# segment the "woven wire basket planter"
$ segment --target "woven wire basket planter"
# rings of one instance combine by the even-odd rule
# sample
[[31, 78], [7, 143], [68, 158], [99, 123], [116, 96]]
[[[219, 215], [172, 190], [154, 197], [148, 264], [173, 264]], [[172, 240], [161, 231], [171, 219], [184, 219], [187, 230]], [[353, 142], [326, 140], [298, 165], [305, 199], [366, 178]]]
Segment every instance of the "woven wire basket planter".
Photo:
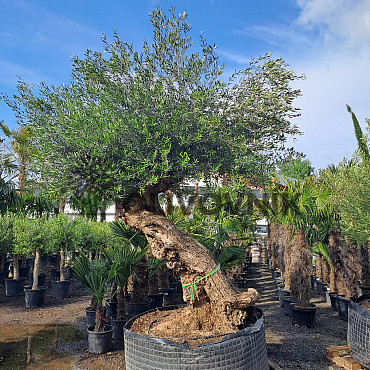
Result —
[[126, 325], [124, 329], [125, 357], [127, 370], [144, 370], [148, 369], [157, 370], [183, 370], [187, 369], [196, 370], [243, 370], [247, 369], [252, 370], [269, 370], [266, 348], [264, 326], [262, 313], [259, 309], [260, 314], [253, 326], [246, 328], [234, 333], [230, 333], [217, 342], [212, 342], [204, 343], [190, 349], [188, 344], [182, 344], [165, 339], [154, 337], [150, 337], [133, 332], [129, 330], [135, 318], [131, 319]]

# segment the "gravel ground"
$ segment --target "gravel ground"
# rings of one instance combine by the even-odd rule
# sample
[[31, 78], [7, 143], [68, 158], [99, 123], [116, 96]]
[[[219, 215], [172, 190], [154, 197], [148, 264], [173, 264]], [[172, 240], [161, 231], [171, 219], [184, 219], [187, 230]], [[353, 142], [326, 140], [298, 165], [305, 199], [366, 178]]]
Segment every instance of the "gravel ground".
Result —
[[[347, 323], [339, 319], [336, 312], [331, 309], [321, 297], [313, 294], [312, 301], [318, 307], [317, 312], [316, 326], [312, 328], [298, 328], [292, 325], [291, 318], [285, 316], [283, 310], [279, 304], [275, 284], [266, 265], [254, 264], [248, 272], [248, 286], [256, 288], [261, 293], [261, 299], [258, 305], [264, 312], [266, 331], [266, 340], [269, 359], [285, 370], [296, 369], [315, 369], [319, 370], [336, 369], [325, 357], [325, 349], [330, 346], [346, 344], [346, 337]], [[53, 369], [98, 370], [124, 369], [124, 353], [122, 343], [115, 342], [112, 351], [103, 355], [93, 355], [88, 353], [87, 348], [86, 320], [84, 310], [89, 304], [91, 296], [84, 290], [73, 290], [70, 298], [56, 299], [52, 297], [50, 280], [47, 281], [48, 290], [45, 306], [41, 308], [26, 309], [24, 303], [24, 296], [16, 297], [5, 297], [5, 286], [0, 286], [0, 369], [16, 369], [20, 367], [2, 367], [1, 357], [10, 355], [1, 351], [4, 336], [14, 333], [18, 330], [30, 326], [37, 330], [36, 325], [54, 324], [69, 324], [79, 331], [81, 337], [73, 343], [58, 345], [58, 350], [42, 362], [27, 365], [27, 369]]]
[[268, 355], [269, 359], [285, 370], [308, 369], [322, 370], [329, 369], [338, 369], [329, 362], [326, 358], [325, 353], [326, 347], [346, 344], [347, 327], [347, 323], [338, 318], [337, 314], [322, 298], [313, 292], [311, 302], [317, 306], [316, 319], [316, 324], [314, 328], [299, 328], [292, 325], [291, 318], [285, 315], [283, 310], [280, 306], [274, 281], [266, 265], [256, 264], [252, 264], [251, 268], [248, 273], [247, 286], [257, 289], [261, 296], [261, 301], [256, 305], [263, 310], [265, 321], [266, 339]]

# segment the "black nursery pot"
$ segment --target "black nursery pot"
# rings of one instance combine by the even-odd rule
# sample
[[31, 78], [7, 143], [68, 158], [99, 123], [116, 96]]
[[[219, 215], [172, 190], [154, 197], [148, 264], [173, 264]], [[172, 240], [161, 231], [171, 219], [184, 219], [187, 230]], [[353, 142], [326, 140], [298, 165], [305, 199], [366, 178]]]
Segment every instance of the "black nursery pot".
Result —
[[52, 281], [52, 293], [54, 298], [64, 298], [69, 297], [71, 288], [71, 284], [72, 280], [58, 281], [54, 281], [56, 280]]
[[94, 332], [94, 326], [88, 327], [88, 350], [90, 353], [101, 354], [108, 352], [112, 348], [112, 344], [113, 326], [109, 325], [105, 325], [103, 332]]
[[129, 301], [128, 300], [125, 304], [126, 309], [126, 313], [129, 317], [133, 317], [142, 313], [146, 312], [150, 310], [152, 305], [152, 299], [149, 299], [148, 297], [148, 301], [143, 303], [133, 303]]
[[51, 271], [50, 269], [51, 278], [52, 282], [54, 280], [59, 280], [60, 278], [60, 271], [56, 270], [57, 269], [52, 269]]
[[25, 296], [25, 304], [27, 308], [39, 307], [43, 306], [45, 302], [46, 292], [47, 287], [43, 286], [41, 286], [36, 290], [32, 290], [31, 287], [26, 287], [24, 288]]
[[338, 312], [338, 317], [343, 320], [346, 321], [348, 321], [348, 309], [349, 299], [344, 298], [344, 297], [336, 295], [337, 300]]
[[117, 302], [113, 302], [115, 301], [111, 302], [106, 302], [106, 317], [116, 317], [117, 315]]
[[8, 277], [9, 273], [9, 272], [7, 269], [6, 271], [0, 272], [0, 285], [4, 284], [4, 280]]
[[125, 325], [127, 321], [128, 320], [119, 320], [113, 319], [112, 321], [113, 331], [112, 338], [115, 340], [122, 340], [124, 339], [123, 332], [123, 328]]
[[315, 326], [316, 306], [312, 304], [308, 307], [303, 308], [299, 307], [298, 308], [296, 304], [291, 304], [292, 314], [292, 324], [299, 327], [305, 327], [310, 328]]
[[[41, 288], [41, 286], [45, 286], [46, 276], [45, 274], [39, 274], [38, 279], [38, 284]], [[28, 278], [29, 282], [29, 285], [33, 286], [33, 274], [29, 274]]]
[[163, 294], [161, 293], [157, 293], [159, 294], [148, 294], [148, 298], [153, 300], [152, 303], [151, 309], [156, 309], [154, 308], [162, 307], [163, 303]]
[[292, 316], [292, 309], [291, 304], [293, 303], [297, 303], [297, 301], [291, 298], [289, 297], [291, 296], [284, 296], [283, 299], [283, 304], [284, 312], [286, 316]]
[[14, 297], [22, 295], [24, 291], [24, 289], [26, 277], [20, 277], [20, 278], [16, 280], [10, 279], [5, 279], [6, 296], [12, 296]]
[[338, 311], [337, 299], [337, 295], [334, 293], [329, 293], [330, 300], [331, 306], [335, 311]]
[[171, 306], [175, 304], [175, 298], [176, 290], [173, 288], [170, 288], [166, 289], [161, 289], [160, 291], [163, 295], [163, 306]]

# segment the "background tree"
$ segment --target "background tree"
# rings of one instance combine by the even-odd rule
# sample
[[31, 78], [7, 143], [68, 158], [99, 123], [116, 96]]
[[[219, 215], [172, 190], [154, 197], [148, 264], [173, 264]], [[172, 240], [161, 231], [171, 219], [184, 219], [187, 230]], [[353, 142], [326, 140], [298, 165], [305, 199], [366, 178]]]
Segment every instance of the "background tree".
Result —
[[[297, 134], [299, 130], [288, 121], [298, 115], [298, 110], [291, 104], [300, 91], [291, 88], [290, 83], [300, 77], [288, 69], [283, 59], [273, 59], [268, 55], [252, 60], [247, 68], [235, 73], [227, 83], [221, 77], [224, 67], [219, 65], [214, 46], [208, 45], [201, 34], [201, 53], [191, 53], [192, 42], [185, 13], [177, 16], [173, 9], [167, 17], [159, 8], [150, 13], [154, 31], [152, 44], [144, 43], [142, 50], [138, 52], [116, 34], [111, 44], [104, 37], [105, 53], [88, 51], [84, 59], [74, 58], [70, 85], [57, 86], [38, 85], [37, 93], [22, 81], [18, 86], [19, 94], [14, 98], [24, 106], [25, 120], [32, 129], [34, 146], [37, 150], [36, 168], [49, 182], [74, 189], [93, 188], [111, 195], [122, 212], [124, 222], [134, 229], [142, 231], [149, 242], [152, 255], [166, 262], [167, 266], [178, 271], [183, 284], [190, 284], [216, 269], [217, 265], [207, 249], [166, 219], [157, 196], [187, 178], [206, 177], [212, 173], [241, 173], [262, 180], [268, 170], [275, 162], [289, 135]], [[211, 304], [216, 316], [234, 329], [243, 325], [247, 316], [245, 308], [255, 303], [259, 294], [252, 288], [240, 295], [220, 271], [197, 283], [198, 300], [195, 305]], [[190, 296], [186, 294], [184, 299], [190, 302]]]
[[300, 156], [296, 158], [294, 156], [290, 156], [285, 160], [278, 165], [280, 170], [285, 176], [299, 180], [307, 177], [313, 175], [314, 169], [311, 163], [308, 159], [304, 159], [304, 157]]

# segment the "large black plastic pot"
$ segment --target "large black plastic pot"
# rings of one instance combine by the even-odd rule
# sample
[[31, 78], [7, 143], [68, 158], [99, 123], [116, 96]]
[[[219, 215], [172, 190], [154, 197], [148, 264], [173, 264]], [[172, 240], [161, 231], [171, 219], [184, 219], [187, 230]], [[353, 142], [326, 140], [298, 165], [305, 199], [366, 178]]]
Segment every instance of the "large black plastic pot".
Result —
[[[352, 349], [352, 355], [355, 360], [363, 366], [368, 369], [370, 368], [370, 311], [352, 301], [350, 301], [348, 305], [348, 327], [347, 336], [348, 344]], [[370, 297], [368, 294], [367, 297]]]
[[95, 324], [96, 310], [91, 310], [88, 308], [85, 309], [85, 310], [87, 322], [87, 327], [95, 326]]
[[131, 301], [127, 301], [125, 304], [126, 309], [126, 313], [129, 317], [133, 317], [142, 313], [149, 311], [151, 308], [152, 303], [152, 299], [148, 299], [148, 301], [143, 303], [132, 303]]
[[[92, 310], [88, 308], [85, 309], [85, 310], [87, 322], [87, 327], [95, 326], [96, 310]], [[110, 317], [107, 321], [107, 324], [110, 324]], [[106, 307], [103, 307], [103, 310], [106, 310]], [[104, 318], [106, 315], [106, 313], [104, 313]]]
[[45, 302], [46, 292], [47, 287], [43, 286], [40, 286], [39, 289], [33, 291], [31, 287], [26, 287], [24, 288], [25, 296], [25, 304], [27, 308], [39, 307], [43, 306]]
[[284, 307], [284, 297], [289, 297], [291, 292], [290, 290], [279, 287], [277, 288], [278, 292], [278, 296], [281, 308], [282, 307]]
[[[246, 328], [234, 333], [228, 334], [223, 337], [218, 341], [209, 342], [198, 345], [190, 349], [188, 343], [179, 343], [166, 339], [155, 337], [150, 337], [130, 331], [130, 327], [136, 318], [129, 320], [124, 327], [124, 336], [125, 352], [126, 370], [135, 370], [144, 369], [161, 370], [165, 369], [178, 370], [190, 369], [195, 370], [213, 369], [222, 370], [269, 370], [264, 331], [263, 316], [260, 314], [253, 326]], [[163, 307], [159, 310], [165, 310], [177, 307]]]
[[115, 340], [122, 340], [124, 339], [123, 332], [123, 328], [127, 322], [127, 320], [119, 320], [113, 319], [112, 321], [113, 331], [112, 338]]
[[51, 281], [59, 280], [60, 278], [60, 271], [55, 269], [51, 269], [50, 272], [51, 277]]
[[364, 295], [370, 295], [370, 286], [360, 286], [360, 288], [363, 296]]
[[329, 284], [319, 281], [317, 281], [317, 293], [322, 296], [324, 296], [324, 290], [323, 292], [324, 287], [325, 287]]
[[238, 288], [243, 289], [247, 288], [247, 284], [245, 280], [243, 279], [240, 279], [236, 280], [234, 284], [238, 287]]
[[305, 327], [310, 328], [315, 326], [316, 306], [310, 303], [310, 307], [303, 308], [299, 307], [295, 304], [291, 304], [292, 314], [292, 324], [299, 327]]
[[116, 317], [117, 315], [117, 302], [113, 302], [115, 301], [111, 302], [106, 302], [106, 306], [105, 304], [106, 310], [106, 317]]
[[153, 300], [152, 303], [151, 309], [156, 309], [154, 308], [162, 307], [163, 303], [163, 294], [161, 293], [157, 293], [159, 294], [148, 294], [148, 298]]
[[88, 333], [88, 350], [90, 353], [101, 354], [108, 352], [112, 348], [112, 344], [113, 326], [109, 325], [105, 325], [103, 332], [94, 332], [94, 326], [88, 327], [87, 331]]
[[[46, 276], [45, 274], [39, 274], [38, 279], [38, 284], [41, 288], [41, 286], [45, 286]], [[32, 286], [33, 284], [33, 274], [29, 274], [28, 278], [29, 284], [30, 285]]]
[[348, 321], [348, 305], [350, 300], [338, 295], [336, 296], [337, 300], [338, 312], [338, 317], [343, 320], [346, 321]]
[[54, 298], [64, 298], [69, 297], [71, 289], [71, 284], [72, 280], [58, 281], [53, 280], [52, 283], [52, 293]]
[[297, 301], [293, 299], [289, 296], [285, 296], [283, 299], [283, 306], [285, 315], [290, 316], [291, 318], [292, 314], [292, 309], [291, 304], [293, 303], [297, 303]]
[[338, 311], [337, 299], [337, 295], [334, 293], [329, 293], [330, 300], [331, 306], [335, 311]]
[[176, 290], [173, 288], [169, 288], [167, 289], [161, 289], [160, 291], [163, 295], [163, 306], [171, 306], [175, 304], [176, 303], [175, 300]]
[[4, 284], [4, 280], [8, 277], [9, 273], [9, 272], [7, 269], [6, 271], [0, 272], [0, 285]]
[[314, 291], [315, 291], [316, 280], [316, 276], [314, 275], [310, 275], [311, 290]]
[[20, 277], [20, 278], [16, 280], [10, 279], [6, 279], [4, 280], [5, 282], [6, 296], [13, 296], [13, 297], [22, 295], [24, 291], [24, 289], [26, 277]]
[[19, 275], [20, 277], [24, 277], [27, 278], [30, 272], [30, 267], [20, 267], [19, 270]]

